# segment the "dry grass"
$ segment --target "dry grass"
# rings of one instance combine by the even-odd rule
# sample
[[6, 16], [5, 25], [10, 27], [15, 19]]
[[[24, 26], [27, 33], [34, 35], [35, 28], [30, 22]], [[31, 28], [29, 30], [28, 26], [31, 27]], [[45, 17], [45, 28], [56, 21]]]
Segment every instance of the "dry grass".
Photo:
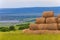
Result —
[[24, 33], [23, 35], [22, 31], [14, 31], [10, 32], [0, 32], [0, 40], [60, 40], [60, 34], [37, 34], [39, 35], [33, 34], [26, 34]]

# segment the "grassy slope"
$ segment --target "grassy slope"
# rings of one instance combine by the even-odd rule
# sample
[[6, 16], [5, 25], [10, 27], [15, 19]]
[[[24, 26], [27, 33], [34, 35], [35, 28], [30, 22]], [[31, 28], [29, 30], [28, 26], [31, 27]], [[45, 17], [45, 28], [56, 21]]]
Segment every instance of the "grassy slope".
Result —
[[31, 34], [33, 35], [29, 34], [31, 35], [23, 34], [22, 35], [22, 31], [18, 31], [12, 32], [13, 31], [9, 32], [0, 32], [0, 40], [60, 40], [60, 34], [53, 34], [55, 35], [51, 34], [47, 34], [41, 35], [43, 34], [37, 35]]

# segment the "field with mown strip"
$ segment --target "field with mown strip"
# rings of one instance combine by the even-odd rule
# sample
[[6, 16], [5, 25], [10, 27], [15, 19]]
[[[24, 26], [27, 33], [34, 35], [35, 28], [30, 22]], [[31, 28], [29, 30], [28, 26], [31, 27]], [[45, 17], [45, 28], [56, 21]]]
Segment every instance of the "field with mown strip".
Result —
[[23, 34], [21, 30], [20, 31], [16, 31], [6, 32], [0, 32], [0, 40], [60, 40], [60, 34], [42, 34], [38, 35], [34, 34], [28, 34], [30, 35], [26, 34]]

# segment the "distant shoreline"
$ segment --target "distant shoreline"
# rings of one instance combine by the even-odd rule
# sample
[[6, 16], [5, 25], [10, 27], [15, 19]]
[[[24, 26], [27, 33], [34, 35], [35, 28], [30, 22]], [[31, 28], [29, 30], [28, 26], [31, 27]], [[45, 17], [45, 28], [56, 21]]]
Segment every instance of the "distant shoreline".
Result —
[[0, 21], [1, 22], [20, 22], [17, 20], [2, 20], [4, 21]]

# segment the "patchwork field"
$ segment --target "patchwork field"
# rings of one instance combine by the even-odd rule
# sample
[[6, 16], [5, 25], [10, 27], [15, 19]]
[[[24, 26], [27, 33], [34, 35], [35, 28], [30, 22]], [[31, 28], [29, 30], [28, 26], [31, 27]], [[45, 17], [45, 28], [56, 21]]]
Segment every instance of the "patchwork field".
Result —
[[20, 31], [16, 31], [6, 32], [0, 32], [0, 40], [60, 40], [60, 34], [38, 34], [40, 35], [34, 34], [28, 34], [30, 35], [26, 34], [23, 34], [21, 30]]

